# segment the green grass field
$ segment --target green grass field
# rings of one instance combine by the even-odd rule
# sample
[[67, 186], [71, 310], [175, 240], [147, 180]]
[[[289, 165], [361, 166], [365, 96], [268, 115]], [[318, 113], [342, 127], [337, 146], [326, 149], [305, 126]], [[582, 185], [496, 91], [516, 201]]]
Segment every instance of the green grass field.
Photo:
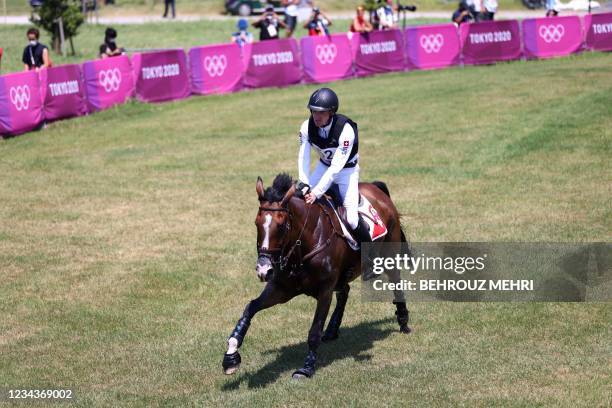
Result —
[[[132, 103], [90, 116], [54, 123], [44, 130], [0, 142], [0, 300], [0, 388], [73, 388], [77, 406], [414, 406], [609, 407], [612, 403], [611, 303], [410, 303], [412, 335], [399, 334], [391, 304], [361, 302], [358, 282], [354, 282], [339, 340], [321, 347], [317, 374], [312, 380], [294, 383], [289, 374], [302, 364], [315, 302], [305, 296], [257, 315], [241, 350], [243, 364], [236, 376], [224, 377], [220, 365], [227, 338], [247, 302], [263, 288], [255, 274], [255, 179], [260, 174], [268, 185], [275, 174], [284, 170], [296, 175], [297, 131], [307, 113], [304, 106], [314, 86], [258, 90], [223, 96], [195, 97], [175, 103], [151, 104]], [[438, 71], [399, 73], [332, 84], [341, 97], [341, 110], [360, 123], [361, 180], [384, 179], [403, 217], [404, 228], [412, 241], [612, 241], [612, 84], [612, 54], [588, 53], [568, 58]]]

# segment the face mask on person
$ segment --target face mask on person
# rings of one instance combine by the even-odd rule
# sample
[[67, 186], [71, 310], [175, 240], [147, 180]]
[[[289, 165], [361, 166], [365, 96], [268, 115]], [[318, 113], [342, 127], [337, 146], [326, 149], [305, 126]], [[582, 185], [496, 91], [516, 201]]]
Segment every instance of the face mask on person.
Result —
[[30, 45], [32, 46], [36, 46], [38, 42], [38, 41], [34, 39], [30, 39], [29, 42]]
[[115, 39], [109, 39], [106, 41], [110, 44], [115, 44]]

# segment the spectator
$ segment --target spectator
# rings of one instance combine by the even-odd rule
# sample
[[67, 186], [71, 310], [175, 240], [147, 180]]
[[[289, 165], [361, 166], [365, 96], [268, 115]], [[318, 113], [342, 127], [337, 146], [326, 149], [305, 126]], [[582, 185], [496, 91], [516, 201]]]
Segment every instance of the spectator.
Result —
[[246, 19], [241, 18], [237, 24], [238, 31], [232, 34], [231, 41], [237, 44], [241, 47], [245, 44], [253, 43], [254, 39], [253, 34], [247, 31], [248, 27], [248, 23]]
[[376, 11], [379, 23], [378, 30], [384, 30], [396, 28], [397, 17], [394, 13], [393, 0], [386, 0], [385, 5], [381, 1], [379, 6]]
[[466, 2], [467, 7], [475, 23], [481, 21], [481, 0], [461, 0]]
[[117, 56], [122, 55], [125, 51], [124, 49], [117, 46], [116, 42], [117, 34], [116, 30], [111, 27], [108, 27], [105, 32], [104, 43], [100, 47], [99, 53], [99, 57], [103, 59], [105, 58]]
[[267, 6], [264, 14], [259, 19], [253, 23], [253, 27], [260, 29], [260, 41], [275, 39], [279, 39], [279, 31], [280, 27], [287, 28], [284, 22], [280, 21], [272, 6]]
[[358, 33], [371, 32], [373, 29], [372, 24], [366, 20], [364, 16], [365, 10], [363, 6], [358, 6], [356, 10], [356, 14], [350, 27], [350, 31]]
[[494, 15], [496, 12], [498, 7], [498, 3], [497, 0], [483, 0], [483, 5], [484, 11], [483, 15], [482, 20], [491, 21], [495, 20], [494, 19]]
[[291, 37], [294, 31], [297, 24], [298, 10], [298, 5], [301, 0], [283, 0], [282, 3], [285, 7], [285, 23], [287, 27], [287, 31], [286, 34], [287, 38]]
[[469, 22], [472, 18], [472, 17], [469, 10], [467, 5], [464, 1], [460, 1], [458, 7], [458, 9], [453, 13], [452, 17], [452, 21], [458, 26], [462, 24], [463, 23]]
[[323, 14], [317, 6], [312, 9], [312, 14], [309, 20], [304, 24], [304, 28], [308, 30], [310, 36], [314, 36], [329, 35], [329, 31], [328, 27], [332, 25], [331, 21], [324, 13]]
[[176, 16], [175, 11], [175, 0], [164, 0], [165, 6], [164, 15], [163, 13], [163, 18], [166, 18], [168, 14], [169, 5], [171, 7], [172, 11], [172, 16], [173, 20]]
[[27, 36], [29, 43], [24, 49], [22, 60], [24, 64], [25, 71], [34, 70], [38, 71], [41, 68], [47, 68], [51, 66], [51, 61], [49, 57], [49, 51], [47, 46], [39, 42], [39, 30], [35, 28], [30, 28], [27, 32]]
[[546, 8], [547, 12], [546, 13], [546, 17], [554, 17], [558, 16], [559, 13], [558, 4], [557, 0], [546, 0]]

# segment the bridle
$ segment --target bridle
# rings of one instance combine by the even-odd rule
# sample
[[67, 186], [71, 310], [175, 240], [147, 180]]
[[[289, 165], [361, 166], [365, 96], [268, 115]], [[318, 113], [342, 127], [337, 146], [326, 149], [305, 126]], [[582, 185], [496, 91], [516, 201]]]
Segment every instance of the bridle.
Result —
[[302, 257], [301, 250], [302, 242], [301, 240], [308, 223], [309, 215], [312, 205], [308, 206], [304, 222], [297, 238], [291, 247], [287, 250], [288, 243], [286, 239], [291, 229], [292, 214], [287, 207], [280, 207], [276, 208], [268, 207], [264, 207], [260, 205], [259, 211], [284, 212], [288, 214], [288, 221], [282, 226], [283, 230], [283, 234], [281, 239], [282, 247], [274, 248], [270, 248], [262, 249], [258, 244], [257, 249], [258, 257], [263, 257], [268, 259], [272, 265], [274, 272], [282, 273], [286, 268], [293, 253], [297, 253], [298, 262], [292, 265], [292, 269], [291, 274], [296, 274], [300, 271], [304, 261], [309, 259], [317, 253], [321, 251], [324, 247], [320, 247], [310, 252], [304, 257]]

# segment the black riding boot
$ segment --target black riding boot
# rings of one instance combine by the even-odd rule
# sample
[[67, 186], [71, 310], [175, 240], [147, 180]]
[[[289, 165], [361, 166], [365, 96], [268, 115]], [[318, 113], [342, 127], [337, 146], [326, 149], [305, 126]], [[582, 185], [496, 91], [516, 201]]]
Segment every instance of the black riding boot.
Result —
[[[370, 235], [368, 226], [360, 215], [358, 224], [356, 228], [352, 231], [354, 236], [357, 240], [360, 245], [367, 242], [372, 242]], [[362, 266], [363, 275], [363, 279], [367, 281], [368, 280], [375, 276], [372, 271], [373, 261], [370, 253], [368, 252], [362, 258], [364, 262]], [[363, 252], [363, 245], [362, 250]]]

